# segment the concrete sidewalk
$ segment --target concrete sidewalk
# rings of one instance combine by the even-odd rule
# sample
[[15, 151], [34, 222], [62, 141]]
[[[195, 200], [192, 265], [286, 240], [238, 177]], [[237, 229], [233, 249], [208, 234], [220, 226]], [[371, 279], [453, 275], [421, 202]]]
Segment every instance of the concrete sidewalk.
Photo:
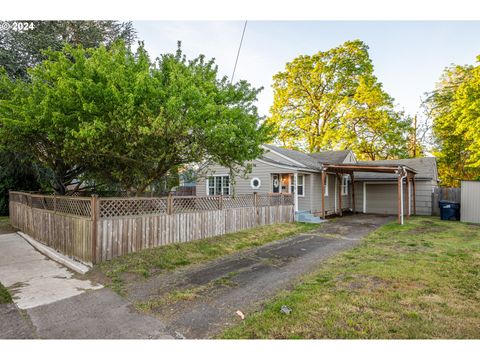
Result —
[[24, 239], [16, 233], [0, 235], [0, 281], [10, 292], [16, 305], [21, 309], [27, 309], [57, 301], [81, 294], [87, 290], [102, 289], [103, 285], [95, 284], [87, 280], [81, 280], [74, 278], [74, 273], [63, 266], [49, 259], [37, 251]]
[[130, 339], [173, 338], [165, 331], [165, 327], [161, 321], [153, 317], [136, 312], [129, 302], [101, 285], [75, 278], [75, 274], [61, 265], [47, 258], [36, 250], [24, 239], [15, 233], [0, 235], [0, 281], [11, 293], [14, 304], [0, 304], [0, 339], [13, 338], [74, 339]]

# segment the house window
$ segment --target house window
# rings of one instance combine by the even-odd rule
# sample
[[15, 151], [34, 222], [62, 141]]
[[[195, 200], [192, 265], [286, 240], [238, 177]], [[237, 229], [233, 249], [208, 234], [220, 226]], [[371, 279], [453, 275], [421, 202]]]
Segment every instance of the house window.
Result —
[[225, 176], [210, 176], [207, 181], [208, 195], [229, 195], [230, 193], [230, 185], [229, 176], [227, 175]]
[[348, 189], [350, 181], [350, 176], [348, 175], [343, 175], [342, 180], [341, 195], [348, 195]]
[[328, 190], [329, 178], [328, 174], [325, 174], [325, 178], [324, 191], [324, 196], [328, 196]]
[[[297, 186], [298, 196], [304, 196], [304, 185], [305, 179], [304, 175], [297, 175]], [[290, 177], [290, 193], [294, 193], [295, 191], [294, 177], [292, 174]]]

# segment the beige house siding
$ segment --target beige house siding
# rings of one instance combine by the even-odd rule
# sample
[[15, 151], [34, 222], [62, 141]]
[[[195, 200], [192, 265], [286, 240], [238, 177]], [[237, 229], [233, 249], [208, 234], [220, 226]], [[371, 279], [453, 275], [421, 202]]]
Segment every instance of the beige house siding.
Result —
[[[339, 205], [340, 207], [338, 196], [340, 190], [339, 187], [339, 183], [335, 181], [335, 174], [327, 174], [328, 178], [328, 194], [325, 198], [325, 207], [326, 215], [332, 214], [339, 210]], [[311, 208], [312, 212], [316, 213], [320, 213], [322, 210], [321, 185], [321, 174], [314, 174], [314, 190], [312, 194], [312, 204]], [[351, 188], [348, 189], [348, 194], [342, 196], [342, 209], [346, 210], [351, 208]]]
[[461, 213], [461, 217], [460, 218], [462, 222], [480, 223], [480, 181], [461, 181], [461, 205], [460, 209]]
[[[292, 170], [283, 169], [254, 160], [253, 163], [253, 168], [251, 173], [245, 177], [238, 175], [235, 179], [235, 194], [249, 194], [255, 191], [259, 193], [270, 193], [272, 188], [270, 173], [290, 173]], [[229, 175], [229, 169], [218, 165], [209, 166], [206, 176], [197, 179], [196, 190], [197, 196], [203, 196], [207, 195], [206, 184], [206, 179], [211, 175]], [[250, 187], [250, 182], [253, 177], [260, 178], [261, 183], [260, 189], [254, 190]], [[233, 194], [232, 184], [230, 190]]]

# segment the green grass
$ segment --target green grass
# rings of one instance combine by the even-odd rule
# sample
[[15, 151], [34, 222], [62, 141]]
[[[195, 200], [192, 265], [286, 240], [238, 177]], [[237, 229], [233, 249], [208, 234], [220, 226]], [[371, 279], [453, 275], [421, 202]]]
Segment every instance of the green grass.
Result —
[[12, 303], [12, 299], [11, 296], [6, 288], [0, 283], [0, 304]]
[[[225, 331], [221, 337], [226, 338], [371, 338], [378, 339], [401, 338], [480, 338], [480, 227], [470, 224], [443, 221], [428, 217], [414, 217], [403, 226], [392, 223], [382, 227], [368, 236], [361, 245], [326, 261], [318, 271], [305, 277], [292, 291], [281, 293], [260, 311], [251, 315], [243, 322]], [[293, 309], [290, 315], [281, 314], [280, 309], [283, 304]]]
[[181, 244], [173, 244], [156, 248], [143, 250], [113, 259], [95, 266], [90, 275], [94, 276], [99, 273], [106, 277], [106, 285], [122, 295], [125, 285], [130, 281], [138, 281], [138, 278], [147, 278], [163, 270], [173, 270], [183, 266], [205, 262], [245, 249], [255, 247], [290, 236], [318, 228], [319, 224], [291, 223], [264, 226], [239, 232]]
[[0, 234], [5, 233], [13, 232], [15, 231], [14, 228], [10, 225], [9, 218], [8, 216], [0, 216]]

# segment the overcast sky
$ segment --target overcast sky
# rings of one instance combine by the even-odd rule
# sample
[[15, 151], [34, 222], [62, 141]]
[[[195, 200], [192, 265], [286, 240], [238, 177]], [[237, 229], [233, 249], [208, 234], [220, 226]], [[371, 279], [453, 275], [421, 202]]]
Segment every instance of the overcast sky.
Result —
[[[348, 40], [359, 39], [365, 42], [370, 48], [369, 52], [375, 68], [375, 73], [387, 92], [394, 97], [399, 108], [412, 115], [419, 111], [420, 99], [425, 92], [432, 90], [444, 67], [450, 64], [473, 64], [480, 53], [480, 22], [428, 21], [418, 22], [318, 21], [313, 22], [301, 21], [250, 21], [247, 25], [243, 44], [235, 76], [236, 80], [245, 79], [257, 87], [263, 86], [264, 89], [259, 96], [258, 106], [260, 115], [268, 115], [269, 109], [273, 101], [272, 76], [285, 68], [285, 63], [302, 54], [311, 54], [337, 46]], [[243, 27], [243, 22], [179, 21], [134, 21], [134, 26], [138, 32], [139, 39], [144, 41], [152, 59], [165, 52], [175, 52], [177, 40], [182, 41], [182, 48], [189, 59], [203, 53], [208, 58], [215, 58], [221, 75], [231, 76]]]

